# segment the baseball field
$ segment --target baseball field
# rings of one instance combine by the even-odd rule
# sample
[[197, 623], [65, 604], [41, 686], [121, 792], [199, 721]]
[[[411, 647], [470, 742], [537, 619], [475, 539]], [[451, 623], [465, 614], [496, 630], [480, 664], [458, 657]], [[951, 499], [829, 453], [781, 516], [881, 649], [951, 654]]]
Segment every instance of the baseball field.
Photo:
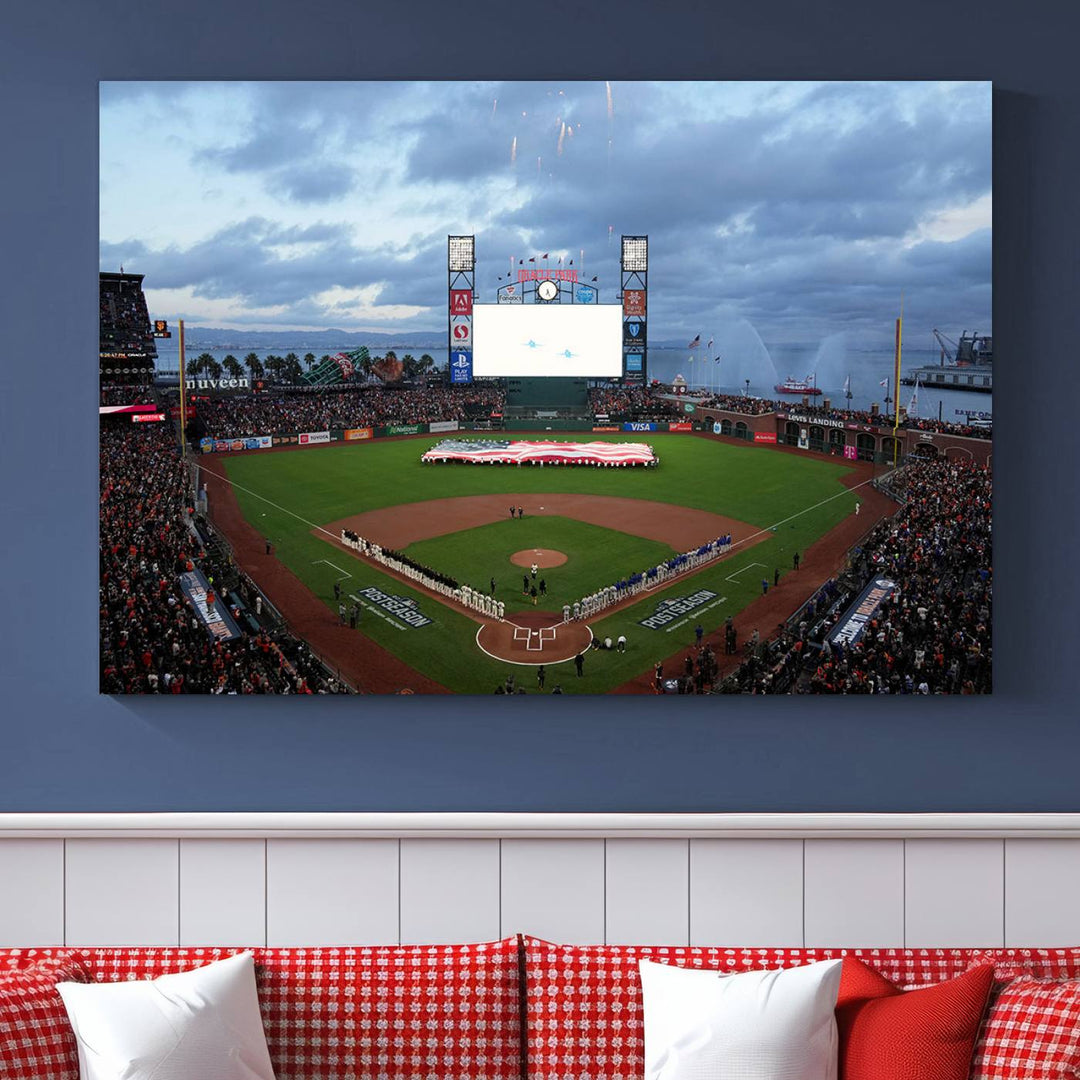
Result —
[[[532, 692], [536, 687], [535, 665], [545, 663], [547, 692], [557, 684], [567, 693], [606, 693], [651, 669], [655, 662], [693, 643], [698, 622], [708, 634], [762, 595], [762, 579], [773, 585], [775, 571], [791, 575], [793, 553], [804, 551], [851, 515], [859, 493], [849, 490], [853, 467], [835, 461], [689, 434], [649, 434], [661, 464], [655, 469], [421, 464], [420, 456], [440, 439], [437, 435], [218, 457], [206, 465], [232, 482], [212, 495], [212, 512], [235, 544], [237, 528], [219, 520], [222, 503], [235, 496], [252, 556], [247, 563], [238, 548], [240, 564], [264, 587], [270, 566], [251, 546], [269, 538], [274, 561], [318, 600], [324, 621], [334, 628], [335, 649], [364, 652], [366, 637], [382, 648], [364, 653], [373, 669], [385, 653], [397, 658], [394, 678], [406, 687], [406, 669], [418, 673], [417, 689], [443, 688], [456, 693], [489, 693], [511, 673]], [[694, 573], [586, 622], [597, 639], [627, 637], [627, 651], [589, 651], [579, 677], [557, 628], [538, 640], [528, 628], [560, 622], [563, 605], [727, 532], [736, 539], [732, 553]], [[348, 550], [337, 539], [343, 526], [487, 594], [494, 579], [496, 598], [505, 602], [506, 624], [491, 628], [492, 620], [450, 604]], [[360, 605], [360, 633], [339, 626], [335, 581], [346, 604]], [[563, 441], [641, 440], [641, 436], [559, 434]], [[545, 589], [534, 601], [530, 589], [543, 579]], [[511, 518], [509, 507], [521, 507], [524, 516]]]

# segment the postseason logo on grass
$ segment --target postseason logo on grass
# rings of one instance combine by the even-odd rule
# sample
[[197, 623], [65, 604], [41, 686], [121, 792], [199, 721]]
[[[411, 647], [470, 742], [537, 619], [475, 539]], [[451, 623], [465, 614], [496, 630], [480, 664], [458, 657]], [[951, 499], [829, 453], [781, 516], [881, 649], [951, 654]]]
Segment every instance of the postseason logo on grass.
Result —
[[432, 620], [421, 613], [412, 599], [400, 596], [390, 595], [375, 587], [368, 587], [359, 591], [358, 595], [368, 600], [398, 620], [413, 628], [420, 628], [431, 624]]
[[658, 604], [653, 615], [643, 620], [639, 620], [639, 625], [651, 629], [660, 629], [676, 619], [693, 611], [717, 597], [717, 593], [705, 588], [687, 596], [668, 599]]

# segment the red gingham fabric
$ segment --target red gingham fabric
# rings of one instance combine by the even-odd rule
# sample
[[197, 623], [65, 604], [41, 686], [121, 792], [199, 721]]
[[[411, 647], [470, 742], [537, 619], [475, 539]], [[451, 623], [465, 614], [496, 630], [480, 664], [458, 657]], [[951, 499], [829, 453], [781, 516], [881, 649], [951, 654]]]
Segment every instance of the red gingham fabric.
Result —
[[1038, 979], [1080, 979], [1080, 948], [1005, 948], [974, 951], [972, 965], [989, 963], [994, 965], [996, 979], [1003, 981], [1021, 976], [1027, 976]]
[[976, 1047], [970, 1080], [1073, 1080], [1080, 1075], [1080, 981], [1055, 981], [1027, 978], [1019, 978], [1007, 983], [993, 998]]
[[[521, 1080], [518, 942], [514, 938], [476, 945], [253, 949], [261, 1010], [276, 1080]], [[201, 948], [115, 948], [79, 950], [89, 969], [99, 981], [151, 978], [204, 965], [245, 950]], [[46, 954], [51, 950], [9, 950], [0, 961], [19, 964]]]
[[676, 966], [713, 969], [730, 973], [759, 969], [786, 968], [847, 955], [857, 956], [896, 985], [908, 987], [940, 982], [962, 974], [970, 964], [972, 950], [830, 949], [801, 949], [557, 945], [533, 938], [524, 938], [526, 987], [528, 1075], [536, 1080], [630, 1080], [643, 1075], [644, 1059], [643, 1015], [638, 960], [645, 959]]
[[89, 977], [80, 960], [69, 955], [56, 955], [17, 969], [0, 969], [0, 1076], [7, 1080], [79, 1080], [78, 1052], [75, 1037], [62, 1000], [55, 988], [56, 982], [87, 982]]

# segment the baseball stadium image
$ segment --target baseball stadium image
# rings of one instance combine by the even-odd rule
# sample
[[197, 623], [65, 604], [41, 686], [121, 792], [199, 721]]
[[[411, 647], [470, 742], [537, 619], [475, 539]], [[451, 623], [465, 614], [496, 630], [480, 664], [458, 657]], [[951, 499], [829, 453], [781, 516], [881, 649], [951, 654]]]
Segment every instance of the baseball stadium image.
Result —
[[[989, 83], [597, 83], [103, 83], [101, 88], [100, 459], [100, 692], [107, 694], [983, 694], [992, 691], [992, 410]], [[161, 155], [136, 153], [151, 114]]]

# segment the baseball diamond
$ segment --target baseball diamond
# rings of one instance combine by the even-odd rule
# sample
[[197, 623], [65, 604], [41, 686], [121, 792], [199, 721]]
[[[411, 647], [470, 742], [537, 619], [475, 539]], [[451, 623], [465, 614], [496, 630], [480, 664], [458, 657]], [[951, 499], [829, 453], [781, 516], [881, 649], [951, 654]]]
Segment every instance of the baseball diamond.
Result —
[[[545, 665], [564, 692], [648, 691], [655, 662], [695, 644], [695, 621], [705, 619], [707, 636], [714, 641], [728, 615], [770, 630], [836, 570], [846, 549], [892, 505], [870, 485], [870, 468], [741, 444], [711, 434], [678, 433], [652, 437], [662, 466], [646, 470], [493, 468], [429, 469], [419, 460], [433, 438], [417, 436], [273, 452], [208, 455], [203, 459], [212, 517], [232, 543], [241, 567], [256, 577], [276, 606], [336, 668], [368, 689], [487, 693], [506, 678], [507, 665]], [[589, 616], [575, 618], [574, 603], [726, 534], [732, 542], [720, 557], [618, 597]], [[342, 542], [346, 531], [440, 574], [491, 603], [503, 605], [503, 620], [426, 584], [406, 562], [393, 568]], [[349, 597], [373, 588], [410, 605], [421, 625], [408, 625], [384, 610], [362, 610], [359, 634], [338, 625], [333, 585], [345, 578]], [[653, 629], [648, 623], [658, 604], [707, 589], [723, 601]], [[548, 550], [560, 552], [566, 562], [548, 567], [528, 557]], [[762, 569], [780, 582], [761, 597]], [[864, 508], [857, 520], [852, 513], [855, 488]], [[792, 571], [792, 552], [804, 553], [799, 572]], [[618, 442], [618, 436], [589, 434], [588, 439]], [[263, 550], [266, 535], [274, 537], [272, 555]], [[584, 648], [581, 675], [574, 662]]]

